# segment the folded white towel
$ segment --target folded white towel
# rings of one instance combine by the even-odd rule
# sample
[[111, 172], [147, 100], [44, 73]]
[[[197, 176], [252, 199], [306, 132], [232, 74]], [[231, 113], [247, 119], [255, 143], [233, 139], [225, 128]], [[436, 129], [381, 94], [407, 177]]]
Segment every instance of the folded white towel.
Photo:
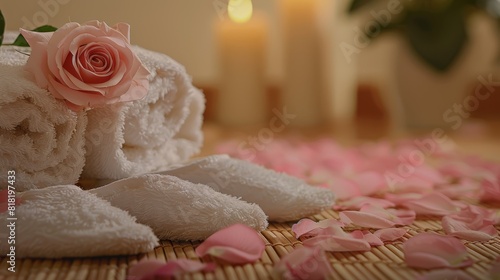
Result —
[[150, 90], [145, 99], [124, 104], [95, 109], [88, 112], [89, 124], [86, 135], [87, 141], [87, 161], [83, 174], [83, 178], [108, 179], [119, 179], [163, 169], [170, 164], [184, 161], [193, 155], [199, 152], [203, 141], [203, 137], [201, 129], [204, 106], [204, 95], [191, 84], [191, 80], [182, 66], [165, 55], [140, 48], [135, 46], [134, 50], [150, 72]]
[[19, 191], [50, 186], [60, 184], [73, 184], [77, 182], [84, 165], [84, 148], [85, 140], [84, 135], [87, 119], [84, 112], [76, 113], [67, 108], [62, 102], [58, 101], [47, 91], [38, 87], [28, 73], [22, 69], [28, 57], [17, 50], [30, 52], [29, 48], [19, 48], [3, 46], [0, 50], [0, 172], [0, 189], [6, 188], [7, 170], [14, 170], [16, 174], [16, 186]]
[[[103, 256], [145, 253], [150, 251], [159, 244], [157, 238], [149, 227], [136, 223], [134, 218], [124, 211], [111, 206], [108, 202], [75, 186], [65, 185], [63, 186], [54, 186], [36, 190], [32, 190], [17, 194], [17, 198], [22, 200], [21, 205], [16, 206], [15, 213], [16, 220], [7, 220], [9, 216], [8, 212], [0, 213], [0, 220], [5, 222], [0, 229], [0, 255], [10, 254], [10, 246], [15, 246], [15, 257], [51, 258]], [[7, 242], [11, 235], [15, 239], [15, 244]], [[5, 225], [11, 225], [10, 229]]]
[[232, 158], [227, 155], [215, 155], [191, 161], [180, 166], [158, 173], [173, 176], [195, 183], [206, 184], [216, 191], [238, 197], [248, 202], [257, 204], [261, 207], [270, 220], [277, 221], [293, 221], [314, 214], [332, 207], [334, 203], [334, 194], [329, 190], [310, 186], [296, 178], [264, 168], [246, 161]]
[[108, 201], [114, 206], [127, 211], [141, 223], [150, 226], [160, 239], [179, 240], [200, 240], [206, 238], [218, 230], [236, 223], [242, 223], [258, 230], [264, 230], [268, 225], [265, 214], [257, 205], [248, 203], [231, 196], [219, 193], [204, 185], [191, 183], [172, 176], [150, 174], [124, 179], [96, 189], [88, 191]]

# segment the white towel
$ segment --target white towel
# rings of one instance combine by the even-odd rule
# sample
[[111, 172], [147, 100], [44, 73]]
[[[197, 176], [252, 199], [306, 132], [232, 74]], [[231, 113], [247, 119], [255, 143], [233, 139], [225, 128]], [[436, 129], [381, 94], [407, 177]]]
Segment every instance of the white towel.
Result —
[[257, 204], [261, 207], [270, 220], [280, 222], [297, 220], [304, 217], [315, 214], [332, 207], [334, 203], [334, 194], [329, 190], [310, 186], [301, 180], [291, 176], [271, 170], [249, 162], [232, 158], [227, 155], [214, 155], [208, 157], [197, 159], [158, 174], [175, 176], [189, 182], [206, 184], [216, 191], [237, 197], [248, 202]]
[[170, 164], [184, 161], [193, 155], [199, 152], [203, 141], [203, 137], [201, 129], [204, 106], [204, 95], [191, 84], [191, 80], [185, 71], [184, 67], [165, 55], [140, 48], [133, 47], [138, 56], [150, 72], [150, 90], [145, 99], [124, 104], [95, 109], [88, 112], [89, 124], [86, 135], [87, 141], [87, 160], [82, 177], [98, 179], [119, 179], [164, 169]]
[[218, 230], [236, 223], [245, 224], [260, 231], [265, 229], [268, 225], [265, 214], [257, 205], [248, 203], [231, 196], [216, 192], [207, 186], [184, 181], [175, 177], [164, 175], [148, 174], [120, 180], [99, 188], [88, 191], [108, 201], [114, 206], [125, 210], [135, 217], [139, 222], [151, 227], [156, 235], [161, 239], [178, 240], [200, 240], [206, 238]]
[[84, 146], [85, 142], [84, 133], [87, 121], [85, 113], [76, 113], [72, 111], [62, 102], [58, 101], [47, 91], [38, 87], [33, 81], [32, 75], [22, 69], [28, 56], [17, 51], [29, 52], [30, 48], [21, 48], [2, 46], [0, 50], [0, 175], [0, 189], [6, 188], [7, 171], [12, 170], [16, 171], [15, 185], [19, 191], [50, 186], [58, 184], [72, 184], [76, 183], [83, 169], [85, 159], [84, 154]]
[[[16, 207], [14, 215], [17, 220], [7, 220], [8, 217], [12, 218], [8, 211], [0, 213], [0, 219], [4, 222], [0, 230], [0, 255], [10, 254], [10, 246], [15, 246], [15, 257], [51, 258], [104, 256], [145, 253], [151, 251], [158, 244], [158, 240], [149, 227], [137, 223], [126, 211], [113, 207], [107, 202], [75, 186], [65, 185], [32, 190], [17, 194], [17, 199], [21, 199], [21, 204]], [[7, 244], [10, 239], [15, 239], [15, 243]]]

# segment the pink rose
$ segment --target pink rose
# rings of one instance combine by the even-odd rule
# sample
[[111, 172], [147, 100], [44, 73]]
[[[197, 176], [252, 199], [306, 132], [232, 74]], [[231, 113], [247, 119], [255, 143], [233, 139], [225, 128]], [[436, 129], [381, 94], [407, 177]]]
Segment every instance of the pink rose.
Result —
[[33, 32], [21, 29], [21, 33], [26, 39], [32, 50], [31, 54], [26, 65], [28, 71], [34, 74], [37, 85], [48, 90], [58, 99], [63, 99], [73, 109], [90, 108], [118, 102], [137, 100], [142, 98], [148, 93], [149, 83], [147, 77], [149, 73], [132, 50], [129, 41], [129, 24], [120, 23], [111, 29], [105, 22], [92, 21], [82, 25], [72, 22], [66, 24], [54, 32], [43, 33]]

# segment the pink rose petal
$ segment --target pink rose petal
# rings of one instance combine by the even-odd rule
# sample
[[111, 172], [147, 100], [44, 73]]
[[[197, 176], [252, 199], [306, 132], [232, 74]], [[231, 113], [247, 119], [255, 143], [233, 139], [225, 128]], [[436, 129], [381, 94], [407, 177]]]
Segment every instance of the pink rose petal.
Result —
[[442, 218], [442, 225], [445, 232], [450, 235], [471, 241], [488, 241], [499, 235], [496, 229], [493, 225], [493, 221], [490, 218], [490, 212], [486, 209], [475, 206], [468, 206], [463, 209], [457, 214], [446, 216]]
[[274, 266], [273, 275], [275, 279], [293, 280], [298, 279], [328, 279], [333, 273], [331, 266], [322, 249], [318, 247], [311, 248], [305, 247], [300, 247], [285, 256]]
[[417, 200], [423, 197], [424, 195], [420, 193], [403, 193], [399, 194], [387, 193], [384, 196], [385, 199], [397, 205], [402, 205], [408, 201]]
[[363, 239], [358, 239], [353, 237], [349, 235], [345, 236], [325, 235], [320, 235], [313, 237], [303, 241], [303, 245], [309, 247], [319, 247], [326, 251], [337, 252], [363, 251], [369, 251], [371, 247], [367, 241]]
[[403, 205], [408, 208], [415, 211], [417, 215], [434, 215], [443, 216], [455, 213], [459, 211], [458, 205], [447, 197], [440, 193], [430, 193], [419, 199], [405, 202]]
[[408, 266], [412, 267], [428, 269], [441, 268], [455, 268], [464, 267], [472, 265], [472, 260], [468, 258], [468, 256], [466, 248], [461, 241], [453, 237], [440, 235], [432, 233], [421, 233], [407, 240], [403, 246], [403, 250], [405, 257], [405, 261]]
[[368, 213], [357, 211], [344, 211], [339, 214], [340, 220], [346, 224], [353, 224], [362, 227], [379, 229], [382, 228], [387, 228], [394, 227], [395, 223], [387, 219], [380, 217], [375, 214]]
[[383, 242], [387, 242], [394, 241], [401, 238], [407, 233], [407, 229], [399, 228], [388, 228], [384, 229], [381, 229], [374, 232], [374, 235], [380, 238]]
[[443, 280], [447, 279], [454, 280], [472, 280], [476, 279], [472, 277], [468, 275], [468, 274], [461, 270], [443, 269], [439, 270], [435, 270], [427, 273], [416, 279], [421, 280]]
[[244, 264], [254, 262], [260, 258], [265, 248], [265, 243], [257, 232], [253, 229], [245, 225], [240, 224], [236, 224], [218, 231], [209, 237], [201, 244], [195, 250], [198, 256], [202, 257], [206, 255], [210, 255], [218, 259], [220, 259], [232, 264]]
[[351, 232], [351, 236], [352, 236], [357, 239], [361, 239], [366, 241], [367, 242], [372, 246], [380, 246], [384, 245], [383, 241], [377, 236], [372, 233], [368, 231], [363, 231], [358, 230]]
[[335, 208], [339, 210], [360, 210], [363, 206], [368, 205], [376, 206], [382, 208], [388, 208], [395, 207], [394, 203], [385, 199], [374, 198], [370, 197], [363, 196], [359, 196], [342, 202], [338, 204]]
[[174, 279], [184, 273], [189, 273], [201, 271], [208, 272], [215, 270], [215, 264], [211, 263], [200, 263], [202, 262], [186, 259], [180, 259], [168, 261], [167, 263], [157, 260], [148, 260], [144, 259], [130, 268], [127, 279], [134, 280]]
[[292, 230], [295, 234], [297, 238], [301, 238], [300, 237], [305, 235], [312, 236], [317, 235], [318, 230], [316, 233], [311, 233], [317, 229], [322, 229], [333, 226], [344, 226], [342, 225], [344, 224], [337, 220], [333, 219], [326, 219], [319, 222], [315, 222], [309, 219], [302, 219], [297, 223], [293, 225], [292, 226]]

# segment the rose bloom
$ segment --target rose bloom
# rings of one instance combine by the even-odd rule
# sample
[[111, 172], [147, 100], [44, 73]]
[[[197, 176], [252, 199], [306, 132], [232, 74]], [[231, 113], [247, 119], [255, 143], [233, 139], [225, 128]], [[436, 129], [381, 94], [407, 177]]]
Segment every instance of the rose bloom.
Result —
[[141, 99], [147, 94], [149, 86], [148, 77], [149, 73], [135, 54], [131, 48], [129, 38], [130, 25], [121, 23], [112, 28], [103, 22], [92, 21], [82, 25], [72, 22], [66, 24], [54, 32], [40, 33], [21, 29], [22, 34], [30, 45], [32, 51], [25, 68], [34, 75], [37, 85], [50, 91], [55, 98], [65, 100], [69, 107], [74, 110], [96, 107], [114, 103]]

